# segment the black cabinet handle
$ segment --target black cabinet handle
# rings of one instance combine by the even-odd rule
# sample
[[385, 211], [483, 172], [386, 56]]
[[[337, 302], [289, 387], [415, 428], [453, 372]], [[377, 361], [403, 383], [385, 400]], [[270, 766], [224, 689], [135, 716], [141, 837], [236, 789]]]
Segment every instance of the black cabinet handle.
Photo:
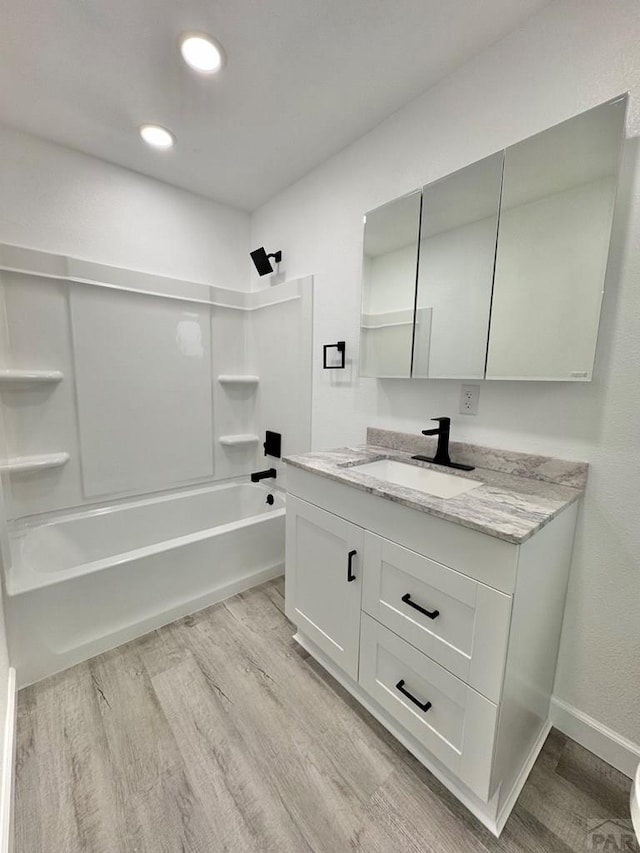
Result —
[[431, 702], [422, 703], [407, 690], [404, 686], [404, 679], [401, 679], [396, 685], [396, 689], [404, 695], [424, 712], [427, 712], [432, 706]]
[[410, 592], [402, 596], [402, 601], [417, 610], [431, 619], [436, 619], [439, 615], [439, 610], [430, 611], [422, 607], [416, 603], [411, 600]]
[[348, 558], [347, 581], [350, 582], [355, 581], [357, 577], [353, 574], [352, 567], [353, 559], [357, 554], [357, 550], [351, 550], [348, 554]]

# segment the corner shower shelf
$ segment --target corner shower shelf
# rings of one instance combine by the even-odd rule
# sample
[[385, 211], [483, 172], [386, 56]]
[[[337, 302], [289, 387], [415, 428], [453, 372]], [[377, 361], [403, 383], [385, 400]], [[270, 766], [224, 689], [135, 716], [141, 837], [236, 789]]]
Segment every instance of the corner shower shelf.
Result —
[[238, 434], [234, 435], [227, 435], [219, 437], [219, 444], [226, 446], [241, 446], [257, 444], [260, 440], [258, 436], [253, 434]]
[[57, 383], [63, 379], [63, 373], [58, 370], [37, 370], [15, 369], [0, 369], [0, 386], [4, 385], [13, 386], [24, 386], [34, 384]]
[[26, 456], [19, 456], [10, 458], [4, 461], [0, 461], [0, 472], [17, 473], [23, 473], [36, 471], [58, 467], [65, 465], [70, 459], [70, 454], [66, 452]]
[[248, 374], [244, 375], [222, 374], [217, 377], [220, 384], [255, 385], [259, 384], [259, 376]]

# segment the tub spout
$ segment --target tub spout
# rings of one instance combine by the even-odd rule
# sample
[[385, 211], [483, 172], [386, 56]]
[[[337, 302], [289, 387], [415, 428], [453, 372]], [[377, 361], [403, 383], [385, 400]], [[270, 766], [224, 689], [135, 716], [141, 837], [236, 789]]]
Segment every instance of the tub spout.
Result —
[[263, 479], [270, 478], [276, 478], [277, 472], [275, 468], [271, 468], [264, 471], [251, 473], [251, 482], [258, 482]]

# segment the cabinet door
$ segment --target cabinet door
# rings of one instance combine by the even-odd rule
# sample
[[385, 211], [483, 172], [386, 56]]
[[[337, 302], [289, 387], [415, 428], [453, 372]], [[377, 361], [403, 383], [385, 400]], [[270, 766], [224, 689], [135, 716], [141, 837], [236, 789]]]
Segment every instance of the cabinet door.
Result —
[[358, 675], [361, 594], [362, 582], [361, 575], [364, 529], [290, 495], [287, 499], [286, 528], [286, 614], [293, 623], [328, 656], [356, 681]]

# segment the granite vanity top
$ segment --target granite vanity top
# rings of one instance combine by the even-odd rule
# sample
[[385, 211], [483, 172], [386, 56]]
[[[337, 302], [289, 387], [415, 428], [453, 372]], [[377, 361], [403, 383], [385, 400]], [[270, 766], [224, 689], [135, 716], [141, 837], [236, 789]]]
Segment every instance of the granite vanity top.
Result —
[[[366, 445], [286, 457], [284, 461], [290, 465], [352, 486], [366, 492], [516, 544], [522, 543], [547, 524], [562, 510], [579, 499], [585, 488], [588, 468], [587, 464], [525, 454], [501, 451], [474, 445], [450, 442], [451, 460], [475, 465], [475, 471], [464, 472], [412, 460], [411, 455], [415, 453], [433, 455], [436, 443], [431, 439], [382, 430], [368, 429]], [[445, 499], [420, 491], [396, 485], [360, 471], [358, 465], [383, 459], [391, 459], [479, 481], [482, 485], [458, 496]]]

